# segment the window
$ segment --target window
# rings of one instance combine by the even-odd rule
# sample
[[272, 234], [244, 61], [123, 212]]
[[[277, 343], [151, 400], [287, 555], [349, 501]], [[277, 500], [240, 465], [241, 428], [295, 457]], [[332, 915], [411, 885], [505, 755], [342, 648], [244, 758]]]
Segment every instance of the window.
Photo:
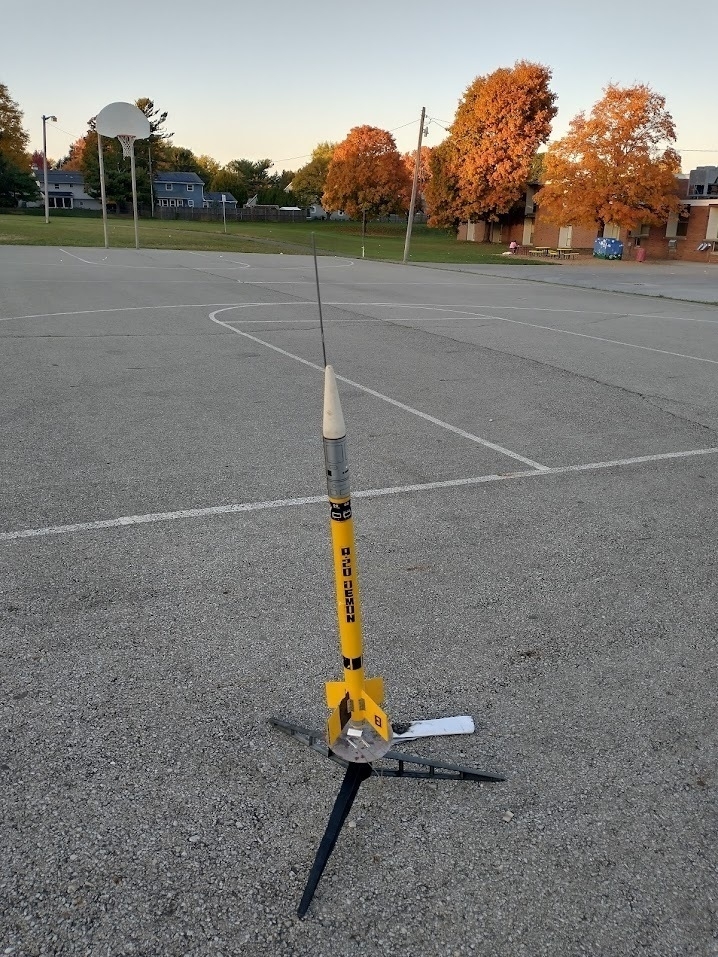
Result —
[[188, 204], [187, 202], [188, 207], [194, 207], [194, 200], [188, 200]]
[[72, 209], [72, 198], [68, 197], [56, 196], [52, 195], [48, 197], [48, 207], [56, 209]]
[[209, 208], [209, 203], [206, 199], [204, 202], [203, 200], [203, 208]]
[[679, 208], [677, 213], [671, 214], [668, 218], [666, 228], [666, 237], [670, 239], [678, 237], [686, 237], [688, 229], [688, 222], [690, 214], [690, 205], [684, 205]]
[[706, 241], [714, 241], [718, 240], [718, 206], [713, 206], [709, 208], [709, 214], [706, 232]]
[[165, 186], [165, 190], [167, 191], [171, 191], [173, 187], [173, 184], [169, 183], [166, 183]]
[[194, 184], [187, 184], [187, 188], [186, 186], [188, 192], [194, 191]]

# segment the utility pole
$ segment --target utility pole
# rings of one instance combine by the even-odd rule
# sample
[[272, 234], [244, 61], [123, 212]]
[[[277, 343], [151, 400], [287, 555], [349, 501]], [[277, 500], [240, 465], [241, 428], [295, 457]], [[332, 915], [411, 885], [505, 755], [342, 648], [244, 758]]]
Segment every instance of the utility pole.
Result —
[[421, 154], [422, 140], [424, 132], [425, 114], [425, 107], [422, 107], [421, 113], [417, 152], [414, 173], [411, 199], [408, 217], [407, 229], [403, 259], [404, 264], [407, 262], [409, 255], [411, 235], [415, 208], [421, 159]]

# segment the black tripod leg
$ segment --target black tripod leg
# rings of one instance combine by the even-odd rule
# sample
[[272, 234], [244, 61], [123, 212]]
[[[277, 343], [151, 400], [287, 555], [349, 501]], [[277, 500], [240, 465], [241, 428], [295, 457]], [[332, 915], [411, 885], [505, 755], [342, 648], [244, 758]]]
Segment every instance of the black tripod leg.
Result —
[[320, 879], [336, 843], [342, 827], [349, 813], [362, 782], [372, 774], [372, 765], [349, 763], [338, 795], [336, 799], [323, 837], [320, 843], [298, 910], [298, 917], [303, 917], [307, 912]]

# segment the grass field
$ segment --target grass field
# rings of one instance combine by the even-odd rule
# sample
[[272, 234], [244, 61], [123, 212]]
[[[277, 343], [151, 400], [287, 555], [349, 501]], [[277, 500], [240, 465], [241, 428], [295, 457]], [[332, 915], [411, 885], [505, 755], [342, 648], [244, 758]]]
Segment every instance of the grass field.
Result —
[[[253, 222], [227, 223], [226, 235], [221, 223], [142, 219], [140, 223], [140, 245], [145, 248], [299, 254], [309, 252], [314, 234], [318, 252], [356, 258], [363, 254], [360, 223], [314, 222], [310, 223], [275, 223]], [[40, 215], [0, 214], [0, 244], [100, 247], [104, 244], [101, 218], [52, 216], [48, 225]], [[412, 231], [411, 260], [417, 262], [460, 263], [521, 263], [527, 260], [501, 255], [507, 250], [503, 245], [458, 243], [453, 234], [417, 224]], [[364, 258], [375, 260], [402, 261], [406, 228], [403, 224], [371, 223], [364, 241]], [[109, 220], [109, 244], [114, 247], [134, 247], [134, 227], [132, 219], [111, 216]]]

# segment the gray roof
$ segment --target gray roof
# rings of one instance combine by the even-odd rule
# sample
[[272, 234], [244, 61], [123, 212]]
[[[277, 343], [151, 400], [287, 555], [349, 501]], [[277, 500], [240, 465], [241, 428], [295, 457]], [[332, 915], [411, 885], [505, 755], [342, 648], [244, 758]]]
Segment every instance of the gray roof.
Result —
[[[52, 170], [48, 169], [48, 184], [69, 184], [84, 185], [84, 177], [82, 173], [78, 172], [58, 170]], [[35, 176], [39, 181], [43, 180], [44, 175], [42, 169], [34, 169]]]
[[227, 192], [209, 192], [205, 191], [204, 195], [206, 200], [213, 202], [222, 203], [222, 196], [224, 195], [227, 203], [237, 203], [237, 201], [231, 193]]
[[204, 181], [195, 173], [191, 172], [161, 172], [155, 174], [155, 181], [161, 183], [170, 183], [197, 184], [204, 185]]

